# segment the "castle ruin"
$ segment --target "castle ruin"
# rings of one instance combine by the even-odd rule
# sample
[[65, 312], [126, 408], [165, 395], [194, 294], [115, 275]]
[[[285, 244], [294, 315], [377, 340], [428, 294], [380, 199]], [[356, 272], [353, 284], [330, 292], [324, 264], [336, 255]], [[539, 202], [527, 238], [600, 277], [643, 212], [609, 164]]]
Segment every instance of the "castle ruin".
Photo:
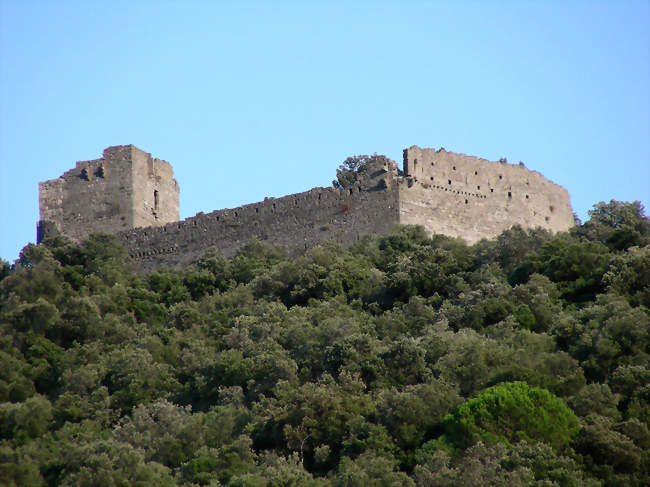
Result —
[[397, 224], [421, 224], [429, 234], [437, 233], [464, 239], [471, 244], [483, 238], [492, 238], [516, 224], [526, 228], [540, 227], [555, 232], [567, 230], [575, 224], [568, 192], [536, 172], [504, 161], [496, 162], [437, 149], [424, 149], [414, 146], [404, 150], [403, 175], [390, 163], [377, 163], [365, 168], [352, 188], [320, 188], [233, 208], [204, 213], [179, 221], [178, 188], [171, 165], [130, 145], [110, 147], [105, 150], [101, 159], [78, 162], [75, 168], [63, 174], [60, 178], [39, 184], [40, 218], [37, 229], [38, 241], [60, 233], [78, 242], [94, 232], [115, 233], [138, 268], [143, 271], [187, 265], [199, 258], [208, 247], [217, 246], [227, 257], [252, 238], [283, 246], [294, 256], [328, 240], [334, 240], [346, 246], [358, 241], [364, 234], [386, 234]]

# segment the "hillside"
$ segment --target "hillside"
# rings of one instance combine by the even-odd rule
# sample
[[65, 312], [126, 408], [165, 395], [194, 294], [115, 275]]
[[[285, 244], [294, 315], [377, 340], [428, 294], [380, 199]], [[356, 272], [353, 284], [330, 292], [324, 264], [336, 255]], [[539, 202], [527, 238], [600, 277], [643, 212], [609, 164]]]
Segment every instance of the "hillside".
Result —
[[471, 245], [444, 236], [427, 237], [421, 227], [401, 226], [388, 235], [365, 238], [347, 250], [333, 244], [316, 247], [298, 259], [288, 259], [282, 250], [252, 240], [230, 259], [211, 249], [193, 267], [137, 275], [130, 270], [124, 250], [109, 235], [94, 235], [80, 246], [58, 237], [24, 248], [16, 264], [0, 263], [0, 480], [6, 486], [98, 486], [155, 485], [268, 486], [589, 485], [650, 485], [650, 224], [640, 203], [613, 202], [596, 204], [588, 221], [561, 235], [514, 227], [493, 240]]

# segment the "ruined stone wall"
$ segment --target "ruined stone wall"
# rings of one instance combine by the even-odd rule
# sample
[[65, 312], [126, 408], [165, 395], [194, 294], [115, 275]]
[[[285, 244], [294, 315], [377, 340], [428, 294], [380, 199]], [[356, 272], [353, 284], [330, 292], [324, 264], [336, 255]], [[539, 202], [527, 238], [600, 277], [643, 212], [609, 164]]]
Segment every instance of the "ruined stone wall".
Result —
[[102, 159], [81, 162], [58, 179], [40, 184], [40, 206], [39, 239], [61, 233], [74, 240], [81, 240], [92, 232], [116, 233], [139, 270], [148, 271], [158, 268], [188, 265], [196, 260], [211, 246], [216, 246], [227, 256], [233, 256], [238, 248], [253, 238], [286, 247], [290, 256], [296, 256], [317, 245], [332, 239], [346, 246], [358, 241], [362, 235], [388, 233], [397, 223], [422, 225], [428, 232], [463, 238], [470, 243], [495, 236], [515, 224], [528, 228], [541, 227], [555, 232], [568, 230], [574, 223], [568, 191], [520, 165], [515, 165], [414, 146], [404, 151], [404, 177], [399, 177], [393, 164], [378, 160], [365, 167], [354, 186], [346, 189], [322, 188], [234, 208], [215, 211], [179, 221], [178, 189], [171, 166], [132, 146], [118, 146], [105, 149]]
[[[178, 186], [173, 177], [172, 167], [167, 163], [153, 158], [148, 154], [131, 145], [110, 147], [104, 150], [102, 159], [77, 162], [76, 167], [56, 179], [39, 183], [40, 221], [38, 225], [38, 241], [51, 236], [62, 234], [78, 242], [93, 232], [116, 233], [123, 230], [140, 226], [156, 225], [178, 220]], [[154, 211], [154, 190], [159, 192], [159, 212]]]
[[168, 162], [154, 158], [149, 154], [132, 146], [133, 194], [133, 227], [158, 226], [179, 220], [179, 187], [173, 175], [173, 168]]
[[470, 244], [484, 238], [491, 238], [517, 223], [525, 228], [541, 227], [556, 232], [568, 230], [574, 223], [568, 191], [546, 179], [537, 172], [528, 170], [522, 165], [513, 165], [503, 162], [491, 162], [484, 159], [433, 149], [424, 149], [414, 146], [404, 151], [404, 167], [405, 177], [399, 182], [400, 224], [422, 224], [428, 232], [463, 238]]
[[252, 238], [286, 247], [290, 256], [298, 256], [310, 248], [329, 240], [334, 240], [348, 247], [366, 234], [388, 233], [398, 222], [397, 185], [391, 185], [392, 174], [380, 173], [370, 182], [363, 182], [345, 190], [330, 188], [315, 188], [309, 191], [279, 198], [268, 198], [261, 202], [230, 209], [220, 210], [206, 214], [200, 213], [186, 220], [161, 226], [121, 232], [118, 236], [139, 270], [148, 271], [161, 267], [175, 267], [190, 264], [200, 257], [209, 246], [216, 246], [227, 256], [233, 256], [236, 250]]

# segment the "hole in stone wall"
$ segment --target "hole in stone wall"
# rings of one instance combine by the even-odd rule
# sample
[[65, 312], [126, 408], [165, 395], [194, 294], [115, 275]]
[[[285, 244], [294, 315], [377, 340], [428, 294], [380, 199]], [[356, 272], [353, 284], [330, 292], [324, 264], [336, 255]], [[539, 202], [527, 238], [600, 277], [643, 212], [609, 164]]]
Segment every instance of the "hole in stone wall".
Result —
[[479, 173], [476, 171], [475, 170], [474, 175], [477, 175]]
[[550, 204], [549, 209], [551, 212], [551, 213], [554, 212], [555, 208], [552, 204], [551, 206]]
[[255, 208], [256, 213], [259, 213], [259, 208]]
[[510, 192], [508, 192], [508, 198], [512, 198], [512, 193]]
[[451, 168], [455, 171], [456, 170], [456, 166], [454, 166]]
[[154, 195], [153, 193], [154, 199], [154, 210], [157, 211], [159, 207], [159, 192], [156, 190], [154, 190]]
[[468, 204], [468, 200], [466, 198], [465, 200], [465, 204]]
[[349, 194], [352, 195], [353, 193], [353, 188], [350, 188], [349, 190]]
[[433, 162], [431, 162], [431, 166], [435, 166], [435, 163]]
[[547, 216], [545, 218], [546, 223], [547, 222], [551, 219]]
[[529, 199], [529, 195], [525, 195], [525, 199]]
[[502, 179], [502, 175], [499, 175], [499, 179]]
[[490, 192], [493, 193], [494, 191], [493, 187], [492, 189], [491, 187]]
[[432, 182], [434, 180], [433, 176], [431, 176], [430, 179]]
[[477, 189], [480, 190], [480, 185], [479, 186], [478, 184]]
[[448, 180], [448, 184], [451, 185], [451, 180]]
[[234, 216], [237, 217], [238, 215], [238, 213], [236, 212], [234, 212]]

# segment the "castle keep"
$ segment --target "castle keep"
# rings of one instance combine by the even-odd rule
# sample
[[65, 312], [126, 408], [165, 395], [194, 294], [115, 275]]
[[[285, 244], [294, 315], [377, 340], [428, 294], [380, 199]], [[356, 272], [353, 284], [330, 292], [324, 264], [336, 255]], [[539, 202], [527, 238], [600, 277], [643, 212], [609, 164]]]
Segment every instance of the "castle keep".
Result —
[[161, 225], [179, 220], [179, 187], [173, 176], [173, 169], [169, 163], [152, 157], [131, 145], [105, 148], [102, 159], [77, 162], [76, 167], [56, 179], [39, 183], [39, 196], [40, 218], [37, 229], [37, 241], [50, 236], [61, 234], [78, 241], [95, 232], [115, 233], [128, 229]]
[[199, 258], [208, 247], [216, 245], [227, 257], [252, 238], [287, 247], [289, 255], [298, 255], [319, 244], [332, 239], [349, 246], [364, 235], [388, 233], [396, 224], [421, 224], [428, 232], [463, 238], [469, 243], [492, 237], [516, 224], [526, 228], [540, 227], [555, 232], [568, 230], [574, 223], [568, 191], [521, 165], [512, 165], [434, 149], [424, 149], [414, 146], [404, 150], [403, 177], [391, 163], [375, 163], [360, 174], [356, 184], [346, 189], [321, 188], [234, 208], [204, 213], [179, 221], [178, 188], [171, 165], [130, 145], [106, 148], [101, 159], [81, 162], [57, 179], [40, 183], [40, 220], [38, 224], [38, 241], [60, 233], [78, 242], [93, 232], [114, 232], [140, 270], [152, 270], [160, 267], [187, 265]]

